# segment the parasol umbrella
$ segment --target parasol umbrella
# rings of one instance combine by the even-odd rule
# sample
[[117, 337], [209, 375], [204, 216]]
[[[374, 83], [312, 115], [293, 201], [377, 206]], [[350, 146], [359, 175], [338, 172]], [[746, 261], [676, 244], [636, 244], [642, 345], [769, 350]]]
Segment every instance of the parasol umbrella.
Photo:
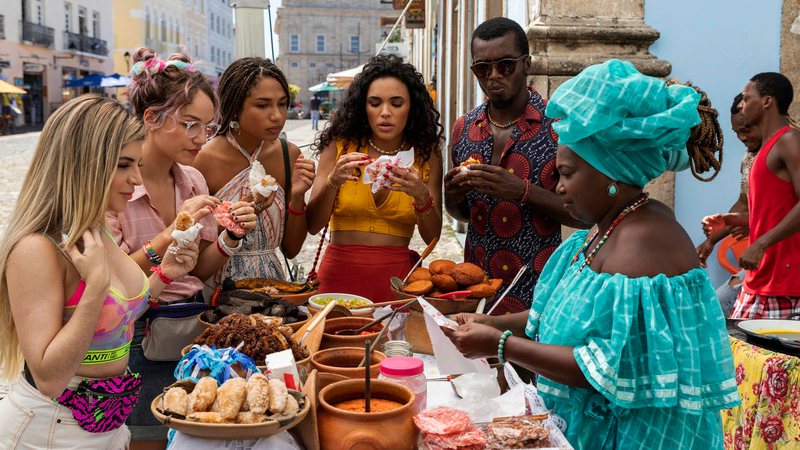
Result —
[[328, 74], [326, 81], [331, 84], [337, 87], [344, 89], [348, 88], [352, 82], [355, 76], [359, 74], [363, 69], [364, 65], [361, 65], [354, 68], [339, 72]]
[[0, 79], [0, 94], [27, 94], [27, 91], [24, 90], [15, 86], [14, 85]]
[[315, 93], [317, 92], [340, 91], [344, 90], [342, 88], [332, 85], [326, 81], [327, 82], [320, 83], [309, 88], [308, 90]]
[[98, 73], [96, 74], [91, 74], [79, 79], [71, 80], [65, 83], [65, 87], [123, 87], [128, 86], [130, 82], [130, 78], [118, 74], [106, 75]]
[[130, 77], [120, 75], [115, 73], [115, 74], [108, 76], [102, 77], [100, 87], [126, 87], [132, 82]]

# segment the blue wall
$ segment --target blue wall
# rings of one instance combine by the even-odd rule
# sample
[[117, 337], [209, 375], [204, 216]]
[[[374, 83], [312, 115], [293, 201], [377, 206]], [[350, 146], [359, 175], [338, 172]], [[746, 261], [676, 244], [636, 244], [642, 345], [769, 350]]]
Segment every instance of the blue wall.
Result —
[[[651, 53], [670, 62], [673, 69], [671, 76], [684, 81], [688, 80], [705, 90], [720, 114], [719, 119], [724, 131], [723, 169], [714, 181], [707, 183], [698, 182], [688, 170], [678, 174], [676, 182], [676, 199], [675, 210], [678, 220], [686, 228], [696, 245], [705, 240], [699, 222], [707, 214], [727, 211], [739, 195], [740, 164], [745, 148], [731, 130], [729, 111], [733, 98], [753, 75], [759, 72], [779, 70], [780, 53], [781, 1], [757, 2], [738, 0], [645, 0], [645, 22], [660, 32], [662, 36], [650, 48]], [[716, 287], [728, 276], [716, 262], [716, 257], [713, 253], [709, 260], [709, 273]]]

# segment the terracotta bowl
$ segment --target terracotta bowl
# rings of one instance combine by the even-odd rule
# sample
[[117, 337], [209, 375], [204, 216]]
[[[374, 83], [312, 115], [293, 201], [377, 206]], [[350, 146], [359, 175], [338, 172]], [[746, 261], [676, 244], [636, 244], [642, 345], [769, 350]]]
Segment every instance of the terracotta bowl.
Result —
[[[310, 358], [311, 368], [317, 369], [320, 373], [332, 373], [344, 376], [353, 379], [363, 378], [365, 369], [357, 367], [364, 357], [364, 349], [355, 347], [341, 347], [322, 350], [314, 354]], [[377, 351], [373, 351], [371, 361], [370, 372], [371, 378], [377, 378], [379, 374], [380, 363], [386, 356], [381, 352]]]
[[364, 380], [348, 380], [333, 383], [322, 389], [318, 397], [318, 419], [319, 437], [322, 450], [359, 450], [363, 449], [378, 450], [411, 450], [417, 448], [417, 430], [413, 422], [415, 396], [409, 389], [399, 384], [380, 380], [371, 381], [371, 398], [390, 400], [402, 403], [402, 407], [391, 411], [379, 413], [363, 413], [346, 411], [332, 406], [343, 401], [364, 398]]
[[[370, 318], [353, 316], [330, 319], [326, 319], [322, 342], [320, 348], [323, 349], [345, 347], [356, 347], [363, 348], [366, 340], [368, 339], [372, 342], [377, 336], [378, 332], [383, 329], [384, 324], [377, 324], [370, 328], [376, 332], [372, 334], [360, 336], [342, 336], [334, 334], [336, 331], [348, 329], [357, 329], [363, 327], [374, 320]], [[386, 333], [384, 335], [376, 348], [382, 348], [382, 344], [387, 340]]]

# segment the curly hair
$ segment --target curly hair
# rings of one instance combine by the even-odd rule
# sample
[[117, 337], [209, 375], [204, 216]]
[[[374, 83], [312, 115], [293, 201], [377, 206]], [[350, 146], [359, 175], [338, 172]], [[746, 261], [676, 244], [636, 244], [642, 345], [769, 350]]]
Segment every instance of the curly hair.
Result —
[[360, 73], [355, 77], [348, 90], [347, 95], [326, 127], [315, 141], [313, 147], [318, 155], [327, 147], [338, 139], [342, 139], [362, 145], [372, 134], [366, 112], [367, 93], [372, 82], [379, 78], [392, 77], [399, 79], [407, 87], [410, 97], [409, 115], [404, 131], [406, 142], [414, 147], [416, 154], [427, 162], [433, 152], [439, 152], [443, 136], [443, 128], [440, 122], [440, 115], [434, 106], [421, 74], [411, 64], [405, 63], [396, 55], [380, 55], [371, 58]]
[[277, 80], [285, 92], [288, 101], [291, 97], [287, 80], [282, 71], [271, 60], [257, 57], [244, 57], [236, 60], [225, 70], [219, 82], [218, 91], [221, 103], [221, 120], [219, 134], [223, 135], [229, 131], [231, 121], [235, 121], [242, 108], [245, 100], [258, 81], [265, 77], [270, 77]]
[[[214, 109], [214, 118], [218, 116], [219, 100], [210, 83], [202, 73], [194, 69], [188, 56], [179, 53], [173, 54], [164, 62], [160, 61], [157, 53], [149, 48], [141, 47], [134, 52], [132, 58], [134, 64], [142, 62], [148, 64], [148, 68], [132, 74], [132, 79], [128, 95], [130, 104], [138, 117], [142, 119], [146, 110], [150, 109], [157, 114], [153, 124], [156, 128], [161, 127], [168, 116], [191, 103], [197, 91], [202, 91], [211, 99]], [[188, 64], [185, 68], [170, 64], [174, 61]]]

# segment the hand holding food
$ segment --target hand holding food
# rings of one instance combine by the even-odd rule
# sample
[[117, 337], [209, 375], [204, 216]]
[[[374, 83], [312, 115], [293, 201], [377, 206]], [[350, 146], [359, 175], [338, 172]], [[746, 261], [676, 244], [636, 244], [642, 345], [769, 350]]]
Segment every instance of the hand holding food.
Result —
[[176, 241], [178, 246], [185, 248], [190, 243], [195, 241], [199, 232], [203, 227], [201, 223], [196, 223], [194, 218], [188, 211], [181, 211], [176, 217], [174, 224], [173, 230], [171, 233], [172, 238]]

